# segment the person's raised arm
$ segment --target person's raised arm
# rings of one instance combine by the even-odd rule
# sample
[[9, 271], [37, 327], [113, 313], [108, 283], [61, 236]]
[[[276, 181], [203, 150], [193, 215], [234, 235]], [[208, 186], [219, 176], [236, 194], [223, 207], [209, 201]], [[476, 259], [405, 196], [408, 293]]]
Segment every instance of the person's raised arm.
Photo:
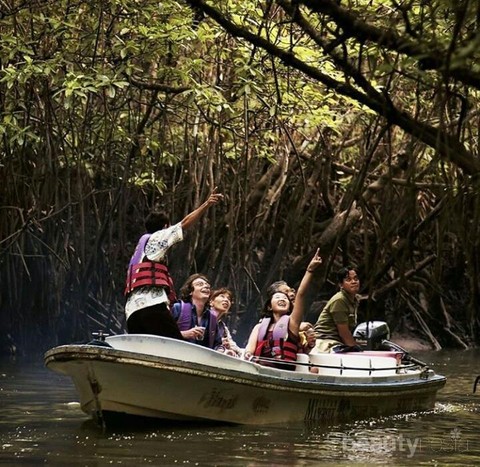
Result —
[[207, 200], [201, 205], [193, 211], [185, 216], [181, 223], [182, 229], [188, 229], [196, 223], [208, 209], [211, 206], [218, 203], [219, 201], [223, 200], [223, 194], [219, 193], [215, 193], [216, 189], [212, 192]]
[[297, 336], [299, 332], [299, 328], [304, 316], [305, 306], [305, 297], [312, 280], [314, 271], [319, 267], [322, 262], [322, 259], [319, 253], [319, 249], [318, 249], [307, 267], [306, 271], [298, 289], [295, 299], [294, 307], [289, 320], [289, 328], [291, 333]]

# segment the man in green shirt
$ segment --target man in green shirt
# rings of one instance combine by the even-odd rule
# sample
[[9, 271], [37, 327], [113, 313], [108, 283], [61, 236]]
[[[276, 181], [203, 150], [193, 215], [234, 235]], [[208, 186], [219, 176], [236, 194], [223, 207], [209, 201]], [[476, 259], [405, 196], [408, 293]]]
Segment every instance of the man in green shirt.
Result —
[[340, 291], [333, 296], [328, 302], [320, 314], [314, 328], [317, 340], [317, 350], [321, 352], [331, 352], [333, 347], [340, 345], [354, 347], [360, 345], [353, 337], [352, 332], [357, 323], [358, 294], [360, 286], [359, 278], [355, 269], [351, 267], [345, 267], [338, 270], [337, 277]]

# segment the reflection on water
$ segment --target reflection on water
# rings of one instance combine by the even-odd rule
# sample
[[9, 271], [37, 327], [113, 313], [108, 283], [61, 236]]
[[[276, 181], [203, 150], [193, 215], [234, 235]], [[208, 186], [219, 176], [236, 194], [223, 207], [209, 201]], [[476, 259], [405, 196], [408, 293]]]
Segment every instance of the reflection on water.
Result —
[[118, 465], [257, 466], [350, 465], [476, 465], [480, 465], [480, 442], [477, 435], [480, 424], [480, 394], [472, 394], [473, 382], [480, 371], [478, 351], [443, 351], [419, 354], [418, 358], [428, 362], [437, 372], [448, 377], [447, 385], [440, 393], [435, 410], [424, 413], [380, 418], [328, 426], [298, 424], [272, 427], [212, 426], [182, 426], [154, 424], [134, 428], [103, 432], [80, 411], [75, 390], [69, 379], [45, 369], [42, 362], [0, 361], [0, 399], [1, 403], [0, 434], [0, 465], [38, 465], [42, 464], [96, 466]]

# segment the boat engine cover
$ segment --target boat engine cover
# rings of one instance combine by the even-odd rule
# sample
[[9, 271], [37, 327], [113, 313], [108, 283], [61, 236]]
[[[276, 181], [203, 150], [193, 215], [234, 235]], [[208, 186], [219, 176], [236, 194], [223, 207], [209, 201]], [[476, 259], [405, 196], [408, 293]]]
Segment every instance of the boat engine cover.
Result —
[[370, 321], [361, 323], [356, 327], [353, 333], [353, 338], [361, 340], [370, 340], [372, 346], [375, 348], [375, 345], [379, 345], [384, 340], [390, 339], [390, 331], [387, 323], [382, 321]]

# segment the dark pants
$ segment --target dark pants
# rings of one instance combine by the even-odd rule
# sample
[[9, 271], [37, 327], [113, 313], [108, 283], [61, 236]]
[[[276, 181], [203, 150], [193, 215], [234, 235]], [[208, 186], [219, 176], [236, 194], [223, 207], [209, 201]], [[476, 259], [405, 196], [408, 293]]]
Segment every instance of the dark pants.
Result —
[[171, 314], [166, 303], [162, 303], [135, 311], [127, 320], [127, 329], [129, 334], [150, 334], [178, 339], [183, 340], [183, 337], [178, 327], [177, 323]]

